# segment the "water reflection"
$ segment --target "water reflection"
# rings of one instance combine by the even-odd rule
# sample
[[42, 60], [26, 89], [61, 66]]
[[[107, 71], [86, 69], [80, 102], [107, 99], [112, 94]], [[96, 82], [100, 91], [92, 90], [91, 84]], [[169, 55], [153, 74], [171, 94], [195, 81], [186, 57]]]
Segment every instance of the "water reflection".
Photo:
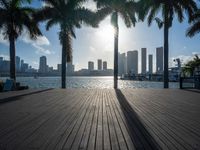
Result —
[[[81, 88], [96, 89], [101, 88], [99, 89], [108, 88], [113, 88], [113, 77], [67, 77], [67, 88]], [[61, 84], [61, 80], [60, 77], [40, 77], [37, 79], [32, 78], [34, 77], [18, 77], [17, 80], [19, 82], [23, 85], [27, 85], [31, 88], [59, 88]], [[126, 88], [163, 88], [163, 83], [161, 82], [157, 82], [139, 81], [135, 81], [119, 80], [119, 88], [123, 89]], [[170, 83], [170, 88], [178, 88], [180, 84], [176, 83]], [[0, 78], [4, 80], [7, 78]]]

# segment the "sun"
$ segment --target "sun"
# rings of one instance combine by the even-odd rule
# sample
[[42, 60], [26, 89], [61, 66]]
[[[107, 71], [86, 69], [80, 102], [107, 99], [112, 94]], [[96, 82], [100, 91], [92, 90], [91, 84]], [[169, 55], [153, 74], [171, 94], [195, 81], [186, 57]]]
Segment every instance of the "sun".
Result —
[[114, 40], [114, 30], [113, 26], [109, 25], [105, 25], [101, 27], [100, 27], [97, 32], [97, 36], [103, 41], [107, 41], [108, 42], [109, 41], [110, 42]]

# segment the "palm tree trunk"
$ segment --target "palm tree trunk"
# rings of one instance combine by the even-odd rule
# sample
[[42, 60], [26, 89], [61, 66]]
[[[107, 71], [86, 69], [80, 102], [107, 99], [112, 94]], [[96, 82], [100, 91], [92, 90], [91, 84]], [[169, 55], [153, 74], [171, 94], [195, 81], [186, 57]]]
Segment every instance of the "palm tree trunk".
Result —
[[114, 41], [114, 89], [117, 89], [118, 87], [118, 40], [119, 34], [118, 19], [118, 14], [119, 13], [115, 12], [116, 14], [115, 27], [114, 25], [115, 30]]
[[169, 53], [169, 40], [168, 42], [169, 38], [168, 40], [169, 36], [169, 31], [168, 18], [166, 13], [164, 20], [165, 18], [164, 23], [164, 88], [169, 88], [169, 81], [168, 83], [169, 79], [168, 65]]
[[66, 87], [66, 64], [67, 60], [66, 59], [67, 45], [66, 40], [67, 42], [66, 38], [67, 39], [66, 31], [64, 30], [62, 34], [63, 35], [61, 41], [62, 39], [62, 74], [61, 72], [62, 80], [61, 78], [62, 82], [62, 88], [65, 89]]
[[10, 78], [14, 80], [16, 83], [16, 71], [15, 62], [16, 64], [15, 59], [16, 52], [15, 47], [15, 40], [14, 36], [11, 35], [9, 38], [10, 46]]

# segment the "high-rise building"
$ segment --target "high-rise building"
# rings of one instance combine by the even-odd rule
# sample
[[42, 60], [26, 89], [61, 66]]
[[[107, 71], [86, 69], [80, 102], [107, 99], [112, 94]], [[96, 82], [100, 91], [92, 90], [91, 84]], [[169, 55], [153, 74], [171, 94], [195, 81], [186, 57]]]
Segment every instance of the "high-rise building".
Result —
[[103, 63], [103, 70], [107, 70], [107, 62], [105, 60]]
[[88, 63], [88, 70], [90, 71], [94, 70], [94, 62], [90, 61]]
[[53, 67], [48, 67], [48, 72], [53, 72], [54, 68], [53, 70]]
[[141, 51], [141, 72], [142, 74], [146, 74], [146, 67], [147, 53], [147, 49], [146, 48], [142, 48]]
[[138, 51], [136, 50], [134, 51], [128, 51], [127, 54], [127, 73], [134, 74], [138, 74]]
[[152, 74], [153, 72], [153, 55], [149, 55], [149, 74]]
[[4, 57], [0, 57], [0, 70], [2, 70], [3, 58]]
[[67, 75], [72, 75], [74, 73], [74, 69], [75, 69], [73, 64], [72, 63], [72, 62], [68, 63], [67, 64], [67, 73], [66, 71]]
[[102, 60], [100, 59], [99, 58], [97, 62], [98, 66], [98, 70], [102, 70]]
[[158, 47], [160, 48], [156, 48], [156, 73], [163, 73], [163, 69], [164, 59], [164, 52], [163, 47]]
[[23, 72], [22, 67], [24, 63], [24, 60], [22, 58], [20, 66], [21, 65], [20, 69], [22, 73]]
[[124, 53], [120, 54], [119, 52], [118, 57], [118, 73], [121, 77], [121, 75], [126, 73], [126, 54]]
[[16, 71], [19, 72], [21, 70], [20, 65], [20, 57], [18, 56], [16, 56]]
[[5, 72], [9, 72], [10, 70], [10, 61], [7, 60], [3, 60], [1, 65], [1, 69], [0, 67], [1, 71]]
[[27, 72], [28, 68], [29, 70], [29, 65], [27, 63], [23, 63], [23, 65], [21, 65], [21, 71], [23, 72]]
[[47, 71], [47, 61], [46, 56], [42, 56], [41, 58], [40, 56], [39, 70], [40, 73], [46, 73]]
[[62, 65], [61, 64], [57, 64], [57, 70], [60, 74], [61, 73], [62, 67]]

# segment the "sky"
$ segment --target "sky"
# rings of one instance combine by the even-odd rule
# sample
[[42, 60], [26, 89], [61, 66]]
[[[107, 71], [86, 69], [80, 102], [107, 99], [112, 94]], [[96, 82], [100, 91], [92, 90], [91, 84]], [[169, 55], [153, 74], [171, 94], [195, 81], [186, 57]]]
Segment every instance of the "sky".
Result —
[[[76, 34], [77, 38], [73, 40], [73, 63], [75, 66], [75, 70], [78, 70], [82, 68], [87, 68], [88, 61], [94, 61], [95, 65], [95, 68], [97, 68], [97, 59], [101, 59], [108, 62], [108, 68], [113, 68], [113, 58], [114, 40], [113, 29], [110, 23], [110, 15], [106, 19], [101, 22], [98, 28], [94, 28], [87, 26], [83, 25], [81, 29], [76, 29]], [[43, 55], [47, 57], [47, 62], [49, 66], [53, 66], [55, 70], [57, 68], [57, 64], [61, 63], [61, 46], [58, 38], [59, 26], [54, 26], [48, 31], [45, 30], [45, 23], [41, 23], [40, 28], [43, 34], [43, 36], [39, 38], [35, 41], [30, 40], [28, 35], [24, 33], [20, 36], [16, 42], [16, 55], [21, 57], [25, 62], [30, 64], [33, 67], [37, 69], [39, 66], [39, 58]], [[155, 22], [149, 27], [146, 22], [138, 22], [135, 27], [127, 28], [121, 19], [119, 19], [119, 52], [121, 53], [134, 50], [138, 50], [139, 54], [139, 73], [141, 69], [140, 65], [141, 59], [141, 48], [147, 48], [147, 54], [153, 54], [154, 71], [155, 71], [156, 57], [156, 47], [159, 47], [163, 45], [163, 29], [159, 30]], [[173, 59], [180, 58], [184, 64], [189, 60], [196, 54], [200, 54], [200, 34], [197, 34], [195, 37], [191, 38], [185, 36], [185, 32], [189, 26], [186, 19], [183, 23], [179, 23], [175, 18], [172, 27], [170, 30], [169, 37], [169, 44], [170, 66], [175, 66]], [[0, 32], [0, 56], [2, 56], [6, 59], [9, 59], [9, 45], [8, 41], [4, 40], [3, 36]], [[95, 3], [90, 1], [83, 5], [95, 11]], [[33, 0], [32, 7], [40, 7], [44, 5], [40, 2], [42, 1]]]

